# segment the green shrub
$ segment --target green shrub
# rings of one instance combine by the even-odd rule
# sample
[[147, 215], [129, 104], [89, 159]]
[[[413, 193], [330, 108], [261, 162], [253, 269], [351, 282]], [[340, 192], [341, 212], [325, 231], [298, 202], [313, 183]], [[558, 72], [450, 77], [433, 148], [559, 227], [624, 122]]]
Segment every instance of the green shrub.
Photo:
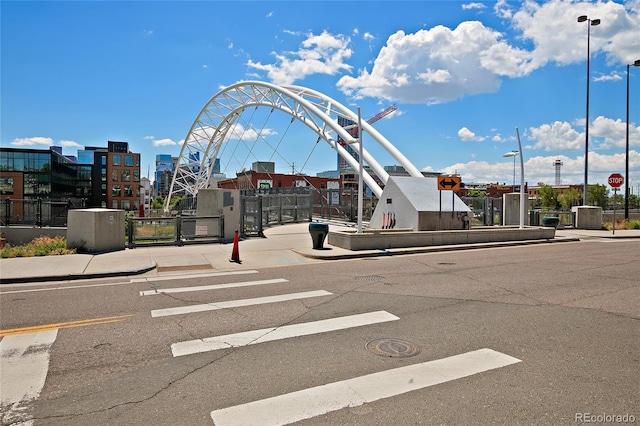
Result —
[[37, 238], [36, 238], [29, 243], [23, 246], [12, 246], [8, 243], [0, 252], [0, 257], [3, 258], [27, 257], [42, 256], [76, 254], [76, 249], [68, 249], [66, 246], [66, 239], [59, 236], [53, 238], [46, 236], [42, 236]]

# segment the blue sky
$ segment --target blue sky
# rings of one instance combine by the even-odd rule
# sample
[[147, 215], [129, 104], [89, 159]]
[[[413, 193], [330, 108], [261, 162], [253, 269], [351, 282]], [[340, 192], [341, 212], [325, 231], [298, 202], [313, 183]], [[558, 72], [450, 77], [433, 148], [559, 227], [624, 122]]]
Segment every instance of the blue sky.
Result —
[[[1, 145], [44, 149], [52, 145], [63, 146], [64, 154], [73, 155], [84, 146], [106, 146], [107, 140], [128, 141], [132, 151], [142, 153], [142, 175], [153, 172], [156, 153], [177, 156], [191, 126], [206, 102], [225, 87], [245, 79], [311, 87], [362, 113], [363, 120], [394, 104], [399, 109], [373, 125], [421, 170], [460, 174], [465, 182], [513, 182], [514, 162], [502, 154], [517, 149], [516, 126], [520, 131], [527, 183], [555, 184], [554, 160], [562, 160], [562, 184], [581, 184], [584, 180], [586, 93], [587, 24], [576, 22], [579, 14], [602, 20], [600, 25], [591, 27], [591, 66], [589, 130], [589, 183], [605, 183], [612, 172], [624, 173], [626, 117], [626, 65], [640, 58], [640, 0], [599, 2], [565, 0], [510, 2], [437, 1], [141, 1], [1, 2]], [[228, 177], [257, 159], [276, 161], [276, 172], [300, 171], [311, 175], [336, 168], [336, 155], [326, 144], [316, 148], [316, 136], [302, 129], [288, 130], [286, 120], [274, 117], [267, 124], [251, 122], [279, 151], [224, 162]], [[640, 191], [640, 67], [630, 67], [630, 184], [637, 195]], [[363, 140], [365, 145], [383, 165], [398, 164], [385, 153]], [[520, 180], [519, 163], [516, 168], [516, 182]]]

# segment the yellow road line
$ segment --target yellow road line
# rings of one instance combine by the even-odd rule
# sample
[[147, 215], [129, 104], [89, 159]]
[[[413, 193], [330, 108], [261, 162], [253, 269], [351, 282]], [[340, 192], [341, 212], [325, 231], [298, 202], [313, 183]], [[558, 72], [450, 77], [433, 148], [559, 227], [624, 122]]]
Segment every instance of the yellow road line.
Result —
[[82, 320], [68, 322], [49, 324], [37, 326], [26, 327], [10, 329], [0, 330], [0, 337], [22, 334], [32, 333], [63, 328], [72, 328], [92, 325], [105, 324], [121, 321], [134, 315], [124, 315], [122, 316], [116, 316]]

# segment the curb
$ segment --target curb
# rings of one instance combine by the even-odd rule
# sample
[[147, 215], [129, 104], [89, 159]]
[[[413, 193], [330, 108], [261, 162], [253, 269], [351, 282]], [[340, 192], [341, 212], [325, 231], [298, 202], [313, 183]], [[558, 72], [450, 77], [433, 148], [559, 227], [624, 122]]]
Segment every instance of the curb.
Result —
[[143, 274], [150, 271], [156, 269], [157, 265], [153, 265], [148, 267], [136, 269], [128, 270], [110, 271], [97, 273], [83, 274], [55, 275], [57, 276], [27, 277], [0, 278], [0, 285], [5, 284], [28, 283], [38, 282], [65, 281], [100, 278], [126, 276]]
[[313, 259], [322, 260], [335, 260], [376, 257], [381, 256], [386, 256], [416, 254], [422, 253], [456, 251], [485, 248], [518, 246], [538, 244], [573, 242], [577, 242], [581, 240], [576, 237], [560, 237], [562, 238], [531, 240], [483, 243], [425, 247], [386, 249], [380, 249], [376, 251], [357, 251], [352, 253], [335, 255], [327, 254], [329, 255], [316, 254], [292, 249], [293, 252], [302, 256]]

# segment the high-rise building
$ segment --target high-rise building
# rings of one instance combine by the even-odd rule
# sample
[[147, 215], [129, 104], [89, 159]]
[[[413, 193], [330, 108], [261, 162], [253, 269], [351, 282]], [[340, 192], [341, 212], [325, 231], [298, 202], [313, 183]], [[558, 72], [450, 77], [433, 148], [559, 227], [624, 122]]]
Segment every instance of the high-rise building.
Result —
[[171, 182], [175, 168], [175, 164], [172, 155], [160, 154], [156, 156], [156, 160], [155, 164], [156, 166], [154, 188], [154, 195], [159, 196], [166, 197], [169, 192]]

